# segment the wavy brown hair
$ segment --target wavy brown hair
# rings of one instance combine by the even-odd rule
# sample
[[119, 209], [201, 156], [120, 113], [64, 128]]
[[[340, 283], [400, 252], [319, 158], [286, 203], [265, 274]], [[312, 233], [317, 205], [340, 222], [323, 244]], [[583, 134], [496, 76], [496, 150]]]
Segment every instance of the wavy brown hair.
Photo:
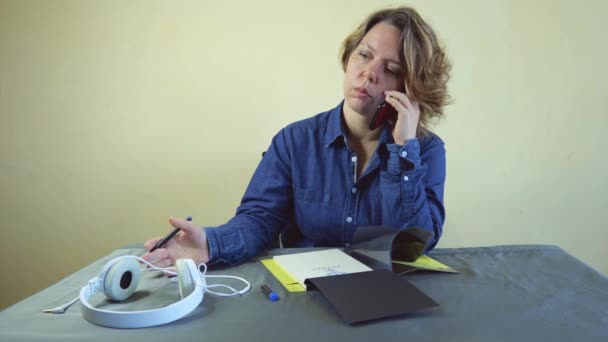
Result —
[[444, 115], [443, 107], [451, 102], [451, 98], [447, 91], [447, 83], [450, 77], [451, 65], [432, 28], [421, 17], [414, 8], [407, 7], [385, 9], [374, 12], [360, 24], [358, 28], [345, 39], [340, 49], [342, 67], [345, 72], [351, 54], [374, 25], [382, 22], [395, 26], [401, 33], [400, 40], [403, 48], [399, 55], [404, 72], [403, 77], [405, 88], [409, 91], [408, 95], [412, 96], [420, 102], [420, 116], [419, 133], [425, 134], [432, 119], [439, 119]]

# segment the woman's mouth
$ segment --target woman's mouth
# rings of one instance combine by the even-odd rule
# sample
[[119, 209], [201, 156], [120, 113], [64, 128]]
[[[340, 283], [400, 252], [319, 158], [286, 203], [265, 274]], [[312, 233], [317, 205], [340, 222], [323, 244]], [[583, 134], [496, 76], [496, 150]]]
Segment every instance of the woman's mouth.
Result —
[[355, 88], [355, 92], [357, 97], [371, 97], [368, 92], [365, 88]]

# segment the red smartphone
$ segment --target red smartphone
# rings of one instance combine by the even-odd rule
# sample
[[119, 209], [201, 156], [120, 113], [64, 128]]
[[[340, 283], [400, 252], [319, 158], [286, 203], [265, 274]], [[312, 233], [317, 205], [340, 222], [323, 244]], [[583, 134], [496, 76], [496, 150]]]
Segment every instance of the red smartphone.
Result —
[[393, 120], [393, 121], [397, 119], [397, 112], [392, 105], [386, 102], [382, 102], [378, 107], [370, 123], [369, 128], [370, 130], [374, 130], [379, 127], [383, 125], [388, 120]]

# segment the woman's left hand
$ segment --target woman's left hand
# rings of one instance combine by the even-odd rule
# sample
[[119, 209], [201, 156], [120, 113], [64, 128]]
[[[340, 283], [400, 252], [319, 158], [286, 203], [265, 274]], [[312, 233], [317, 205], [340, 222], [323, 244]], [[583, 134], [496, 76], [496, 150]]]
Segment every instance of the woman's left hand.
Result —
[[420, 107], [418, 101], [411, 99], [404, 93], [398, 91], [388, 90], [385, 93], [385, 100], [396, 109], [398, 116], [396, 122], [391, 122], [393, 129], [393, 137], [396, 144], [404, 145], [407, 140], [416, 138], [416, 134], [418, 126], [420, 114]]

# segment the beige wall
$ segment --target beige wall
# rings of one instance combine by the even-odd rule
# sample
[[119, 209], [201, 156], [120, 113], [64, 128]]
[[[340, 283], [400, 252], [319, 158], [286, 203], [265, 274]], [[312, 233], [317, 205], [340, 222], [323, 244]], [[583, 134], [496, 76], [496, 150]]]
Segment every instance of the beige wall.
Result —
[[[118, 247], [167, 232], [167, 217], [191, 215], [202, 225], [217, 225], [230, 218], [261, 155], [277, 130], [291, 122], [333, 107], [341, 100], [341, 73], [336, 52], [343, 38], [370, 11], [378, 8], [383, 1], [244, 1], [238, 6], [232, 1], [0, 1], [0, 211], [1, 221], [0, 258], [3, 262], [0, 307], [4, 307], [46, 287]], [[454, 66], [450, 88], [456, 102], [447, 109], [448, 117], [437, 126], [437, 132], [445, 139], [448, 156], [448, 176], [446, 188], [447, 221], [441, 247], [511, 244], [556, 244], [607, 274], [608, 217], [606, 144], [599, 135], [608, 133], [606, 87], [608, 51], [602, 21], [608, 5], [605, 1], [486, 1], [410, 1], [432, 23], [447, 46]]]

